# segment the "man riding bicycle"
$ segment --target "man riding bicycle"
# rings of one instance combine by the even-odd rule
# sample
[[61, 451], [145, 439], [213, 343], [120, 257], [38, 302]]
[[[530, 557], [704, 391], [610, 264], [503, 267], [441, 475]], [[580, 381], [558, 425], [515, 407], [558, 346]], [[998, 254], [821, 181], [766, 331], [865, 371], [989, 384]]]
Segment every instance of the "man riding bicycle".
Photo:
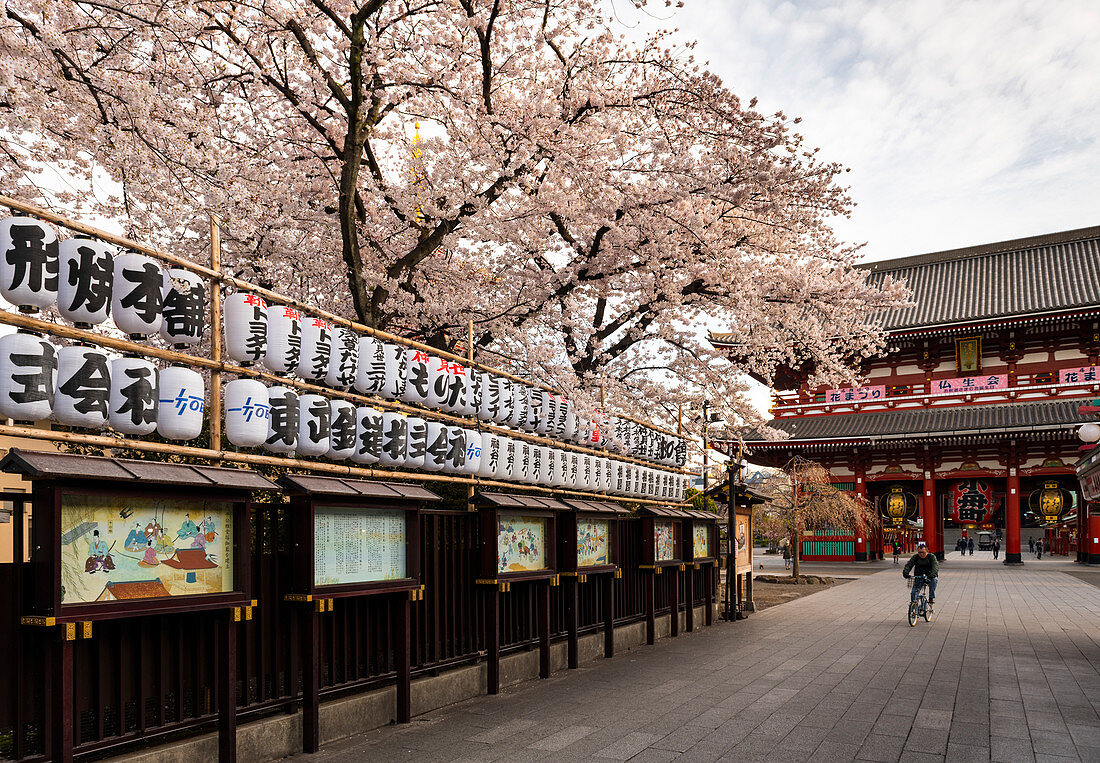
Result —
[[[908, 579], [912, 573], [923, 577], [928, 581], [929, 589], [929, 604], [934, 606], [936, 587], [938, 580], [938, 561], [935, 555], [930, 553], [926, 544], [922, 542], [918, 544], [917, 553], [910, 558], [903, 568], [903, 578]], [[920, 589], [919, 585], [914, 585], [911, 594], [911, 601], [916, 601]]]

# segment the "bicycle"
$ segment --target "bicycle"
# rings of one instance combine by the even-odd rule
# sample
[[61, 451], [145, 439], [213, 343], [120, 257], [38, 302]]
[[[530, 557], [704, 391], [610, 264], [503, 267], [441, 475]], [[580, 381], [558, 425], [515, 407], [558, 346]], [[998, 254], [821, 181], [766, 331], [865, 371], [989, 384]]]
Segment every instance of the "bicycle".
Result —
[[907, 581], [909, 587], [917, 587], [917, 592], [915, 600], [911, 596], [907, 616], [908, 622], [911, 627], [915, 626], [918, 618], [922, 616], [926, 622], [930, 621], [933, 610], [927, 599], [926, 590], [929, 580], [925, 575], [914, 575], [911, 579]]

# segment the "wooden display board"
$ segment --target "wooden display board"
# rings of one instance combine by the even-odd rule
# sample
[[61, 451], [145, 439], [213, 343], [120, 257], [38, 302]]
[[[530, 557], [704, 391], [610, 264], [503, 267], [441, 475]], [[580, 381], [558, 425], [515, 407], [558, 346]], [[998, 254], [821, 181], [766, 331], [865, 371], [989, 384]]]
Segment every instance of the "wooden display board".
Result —
[[414, 485], [292, 474], [283, 476], [280, 483], [292, 494], [291, 523], [294, 540], [292, 593], [286, 599], [303, 603], [303, 750], [308, 753], [317, 752], [320, 742], [319, 715], [320, 675], [320, 616], [334, 611], [334, 599], [395, 594], [395, 661], [397, 665], [396, 721], [407, 722], [411, 719], [411, 602], [425, 595], [420, 580], [420, 513], [423, 503], [441, 500], [435, 493]]
[[26, 627], [62, 628], [52, 652], [51, 751], [56, 760], [73, 759], [73, 690], [75, 638], [93, 638], [95, 621], [175, 613], [206, 617], [215, 633], [218, 652], [217, 704], [220, 759], [235, 760], [236, 730], [236, 662], [239, 621], [252, 617], [250, 544], [248, 535], [251, 491], [277, 489], [267, 478], [245, 470], [11, 449], [0, 463], [0, 469], [31, 479], [33, 510], [31, 563], [37, 568], [21, 621]]
[[734, 534], [730, 540], [731, 550], [735, 558], [735, 574], [752, 573], [752, 542], [753, 532], [751, 511], [739, 511], [735, 511]]

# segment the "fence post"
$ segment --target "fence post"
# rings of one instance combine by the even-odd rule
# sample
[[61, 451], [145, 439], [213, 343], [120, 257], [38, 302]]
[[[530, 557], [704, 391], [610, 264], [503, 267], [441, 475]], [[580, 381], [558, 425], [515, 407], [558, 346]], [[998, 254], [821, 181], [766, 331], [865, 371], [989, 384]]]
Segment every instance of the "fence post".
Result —
[[615, 649], [614, 644], [614, 633], [615, 627], [614, 622], [615, 608], [614, 583], [616, 571], [602, 576], [604, 580], [604, 658], [613, 658]]
[[233, 608], [219, 614], [216, 620], [219, 659], [217, 685], [218, 711], [219, 763], [234, 763], [236, 759], [236, 686], [237, 643], [238, 623], [241, 613], [241, 608]]
[[669, 575], [669, 580], [670, 622], [670, 637], [678, 637], [679, 633], [679, 611], [680, 607], [679, 594], [679, 566], [673, 566], [668, 569]]
[[567, 634], [567, 664], [569, 669], [575, 669], [579, 666], [578, 645], [578, 602], [579, 576], [567, 577], [564, 583], [565, 615]]
[[685, 613], [686, 623], [685, 632], [693, 632], [694, 628], [694, 564], [686, 569], [685, 586], [686, 611]]
[[396, 719], [397, 723], [408, 723], [411, 719], [411, 660], [410, 656], [411, 648], [410, 639], [411, 611], [410, 594], [406, 594], [397, 602], [398, 610], [396, 620]]
[[500, 657], [499, 612], [499, 593], [497, 585], [486, 586], [485, 629], [485, 634], [487, 657], [487, 694], [494, 695], [499, 693], [500, 683], [499, 679]]
[[[70, 637], [70, 630], [75, 634], [75, 623], [58, 625], [54, 648], [52, 694], [50, 725], [51, 744], [50, 754], [52, 759], [64, 763], [72, 763], [73, 757], [73, 641]], [[15, 733], [23, 733], [21, 729], [17, 729]]]
[[302, 641], [302, 659], [303, 677], [302, 706], [303, 752], [314, 753], [319, 749], [319, 701], [320, 679], [320, 617], [316, 606], [303, 606], [302, 611], [302, 626], [300, 630]]
[[551, 580], [537, 582], [537, 601], [538, 611], [537, 615], [540, 658], [540, 678], [550, 678], [550, 596]]
[[656, 636], [655, 629], [656, 577], [658, 568], [655, 568], [645, 575], [646, 579], [646, 589], [645, 593], [646, 601], [646, 631], [647, 645], [654, 645]]

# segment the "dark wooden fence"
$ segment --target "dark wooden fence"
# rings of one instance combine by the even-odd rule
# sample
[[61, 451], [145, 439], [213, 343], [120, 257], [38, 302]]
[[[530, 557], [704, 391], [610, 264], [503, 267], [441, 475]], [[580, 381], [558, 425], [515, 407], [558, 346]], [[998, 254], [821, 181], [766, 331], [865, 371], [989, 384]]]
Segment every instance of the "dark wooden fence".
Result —
[[[96, 623], [93, 638], [75, 641], [73, 714], [76, 755], [84, 757], [106, 756], [215, 729], [217, 721], [215, 686], [219, 654], [211, 614], [151, 616]], [[237, 715], [239, 723], [267, 714], [296, 711], [302, 693], [298, 611], [282, 597], [290, 589], [289, 536], [285, 505], [255, 506], [251, 531], [256, 608], [253, 620], [240, 624], [237, 663]], [[438, 511], [421, 514], [421, 579], [426, 585], [424, 600], [413, 603], [412, 625], [414, 677], [473, 662], [484, 656], [483, 598], [477, 591], [478, 520], [475, 513]], [[0, 759], [39, 760], [50, 757], [51, 646], [42, 629], [19, 625], [25, 587], [31, 575], [17, 540], [15, 562], [0, 567]], [[322, 619], [321, 697], [329, 698], [373, 689], [394, 681], [394, 596], [338, 600], [332, 615]], [[617, 540], [622, 577], [613, 581], [616, 624], [640, 621], [645, 615], [645, 572], [638, 569], [641, 521], [626, 519]], [[502, 597], [501, 625], [502, 652], [537, 648], [535, 585], [518, 585]], [[597, 631], [602, 623], [602, 585], [590, 581], [579, 588], [580, 633]], [[680, 602], [685, 602], [686, 575], [694, 575], [695, 606], [703, 603], [703, 575], [713, 574], [713, 567], [691, 570], [685, 575], [657, 575], [657, 612], [669, 614], [669, 579], [680, 580]], [[551, 588], [551, 631], [554, 641], [565, 638], [564, 586]]]

